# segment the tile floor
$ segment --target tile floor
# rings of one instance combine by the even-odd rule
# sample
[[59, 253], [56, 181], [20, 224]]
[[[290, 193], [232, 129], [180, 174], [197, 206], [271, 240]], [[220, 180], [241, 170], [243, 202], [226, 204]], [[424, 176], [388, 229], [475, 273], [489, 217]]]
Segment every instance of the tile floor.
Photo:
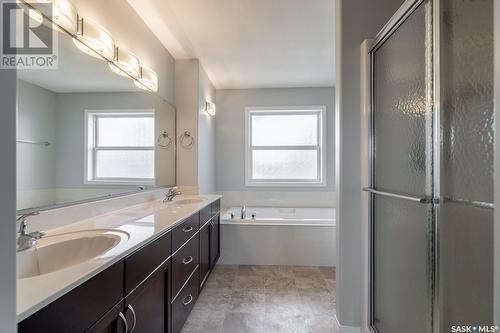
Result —
[[207, 281], [205, 286], [181, 333], [272, 333], [276, 332], [285, 333], [334, 333], [335, 295], [335, 268], [331, 267], [264, 266], [218, 265]]

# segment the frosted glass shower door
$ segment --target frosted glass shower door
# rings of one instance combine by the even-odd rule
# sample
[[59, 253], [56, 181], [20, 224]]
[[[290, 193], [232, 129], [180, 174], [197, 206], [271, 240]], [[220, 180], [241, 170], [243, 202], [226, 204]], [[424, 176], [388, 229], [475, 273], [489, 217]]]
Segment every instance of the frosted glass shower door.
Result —
[[433, 40], [428, 28], [432, 21], [431, 1], [415, 1], [411, 7], [375, 45], [371, 52], [372, 70], [372, 117], [371, 122], [372, 172], [371, 187], [367, 190], [371, 192], [371, 280], [371, 323], [372, 329], [381, 333], [423, 333], [432, 331], [432, 276], [433, 272], [431, 256], [432, 250], [433, 207], [432, 200], [433, 123], [432, 102], [432, 60], [426, 46]]
[[493, 16], [493, 0], [408, 0], [377, 36], [370, 51], [370, 172], [370, 208], [370, 326], [373, 332], [388, 333], [452, 332], [454, 326], [489, 327], [493, 326], [493, 249], [494, 175], [493, 154], [494, 132], [493, 75], [494, 71]]
[[441, 190], [442, 202], [438, 219], [440, 252], [439, 265], [440, 279], [439, 312], [440, 332], [450, 332], [453, 326], [466, 325], [493, 326], [493, 233], [493, 183], [494, 101], [493, 92], [494, 55], [493, 46], [493, 0], [441, 0], [441, 34], [440, 38], [441, 64], [442, 155]]

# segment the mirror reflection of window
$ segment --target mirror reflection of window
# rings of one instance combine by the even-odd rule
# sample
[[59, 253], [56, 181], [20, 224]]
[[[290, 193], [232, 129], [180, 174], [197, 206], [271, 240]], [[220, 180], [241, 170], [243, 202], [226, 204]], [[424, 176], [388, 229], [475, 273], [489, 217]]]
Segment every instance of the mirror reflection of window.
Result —
[[112, 112], [106, 111], [86, 111], [87, 123], [87, 156], [86, 182], [104, 184], [154, 184], [154, 110], [113, 110]]

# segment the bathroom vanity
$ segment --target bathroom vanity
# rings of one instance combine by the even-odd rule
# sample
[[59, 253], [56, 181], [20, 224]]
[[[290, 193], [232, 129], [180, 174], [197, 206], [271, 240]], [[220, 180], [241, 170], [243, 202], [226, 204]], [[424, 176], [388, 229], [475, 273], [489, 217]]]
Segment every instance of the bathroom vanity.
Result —
[[[220, 218], [220, 196], [204, 196], [203, 199], [181, 199], [168, 204], [158, 201], [144, 204], [103, 217], [94, 219], [91, 223], [93, 227], [109, 224], [120, 225], [118, 229], [126, 231], [131, 237], [123, 242], [131, 247], [123, 246], [123, 252], [117, 251], [104, 257], [94, 265], [81, 264], [64, 269], [86, 274], [84, 280], [68, 290], [59, 292], [64, 293], [18, 323], [19, 333], [30, 332], [168, 332], [176, 333], [180, 332], [207, 278], [217, 262], [220, 254], [219, 230]], [[67, 274], [57, 271], [49, 274], [44, 280], [36, 280], [36, 277], [23, 279], [32, 289], [42, 288], [47, 279], [61, 279], [61, 287], [69, 281], [62, 281]], [[45, 303], [43, 299], [34, 300], [35, 296], [29, 294], [29, 290], [23, 290], [21, 285], [17, 290], [25, 293], [22, 303], [32, 302], [34, 308]], [[115, 221], [120, 217], [139, 213], [146, 216], [121, 223]], [[149, 237], [134, 238], [134, 230], [146, 236], [141, 227], [150, 232]], [[84, 222], [71, 228], [81, 230], [90, 224]], [[185, 202], [186, 204], [176, 206], [176, 202]], [[85, 266], [92, 270], [85, 273]], [[23, 312], [30, 311], [29, 307]]]

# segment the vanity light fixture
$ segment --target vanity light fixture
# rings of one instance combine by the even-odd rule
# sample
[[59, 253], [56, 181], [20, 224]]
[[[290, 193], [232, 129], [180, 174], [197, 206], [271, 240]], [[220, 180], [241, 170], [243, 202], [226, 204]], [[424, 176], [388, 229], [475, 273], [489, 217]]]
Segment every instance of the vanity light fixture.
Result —
[[[37, 0], [36, 2], [42, 6], [36, 6], [41, 12], [47, 16], [51, 17], [53, 22], [60, 26], [69, 32], [73, 34], [77, 33], [77, 28], [78, 16], [76, 8], [70, 1], [66, 0]], [[51, 8], [46, 5], [47, 4], [51, 4]]]
[[153, 70], [143, 67], [141, 67], [141, 74], [139, 78], [135, 81], [134, 82], [135, 85], [140, 88], [146, 90], [150, 90], [154, 92], [158, 92], [158, 75]]
[[115, 52], [115, 58], [113, 62], [109, 64], [110, 69], [117, 74], [127, 77], [127, 74], [133, 78], [137, 78], [140, 76], [141, 70], [139, 59], [132, 53], [122, 48], [116, 47]]
[[115, 53], [115, 47], [113, 38], [109, 32], [99, 25], [87, 19], [81, 18], [78, 23], [79, 27], [76, 35], [76, 39], [73, 40], [76, 46], [82, 51], [97, 58], [103, 57], [109, 60], [113, 60]]
[[205, 112], [211, 116], [215, 116], [216, 112], [216, 105], [214, 103], [207, 101], [205, 103]]

